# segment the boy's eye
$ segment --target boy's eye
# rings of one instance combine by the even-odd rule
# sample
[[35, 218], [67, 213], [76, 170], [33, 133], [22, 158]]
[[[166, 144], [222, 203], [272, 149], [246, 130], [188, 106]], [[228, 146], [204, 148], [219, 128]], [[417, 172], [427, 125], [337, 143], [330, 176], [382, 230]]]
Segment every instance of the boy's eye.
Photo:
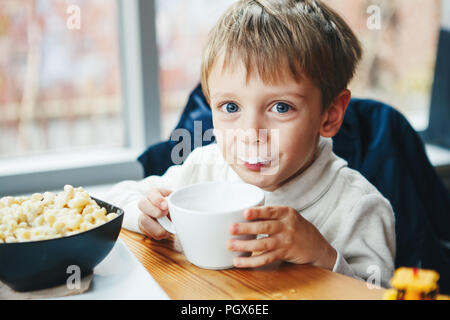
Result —
[[291, 108], [290, 106], [284, 103], [277, 103], [272, 107], [271, 111], [278, 113], [285, 113], [292, 109]]
[[222, 111], [226, 112], [227, 113], [234, 113], [238, 111], [239, 111], [239, 107], [234, 103], [226, 103], [221, 107]]

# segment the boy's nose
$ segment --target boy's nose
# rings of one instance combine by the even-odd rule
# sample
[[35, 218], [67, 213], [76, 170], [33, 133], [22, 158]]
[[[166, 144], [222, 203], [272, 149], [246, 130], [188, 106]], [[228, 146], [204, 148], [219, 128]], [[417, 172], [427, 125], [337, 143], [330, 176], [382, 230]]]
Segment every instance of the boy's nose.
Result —
[[264, 119], [259, 113], [252, 110], [253, 111], [249, 112], [243, 117], [240, 130], [238, 130], [239, 134], [239, 140], [244, 143], [249, 144], [253, 144], [257, 143], [262, 144], [268, 142], [268, 131], [264, 123]]
[[247, 144], [263, 144], [267, 143], [268, 139], [268, 130], [264, 128], [249, 128], [242, 130], [238, 130], [238, 137], [241, 142]]

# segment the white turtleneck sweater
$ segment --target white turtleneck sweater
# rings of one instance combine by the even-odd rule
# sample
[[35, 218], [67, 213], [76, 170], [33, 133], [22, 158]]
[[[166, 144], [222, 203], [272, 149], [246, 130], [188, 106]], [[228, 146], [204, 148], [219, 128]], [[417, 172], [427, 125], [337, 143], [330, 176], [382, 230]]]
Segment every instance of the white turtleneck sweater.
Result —
[[[390, 204], [386, 198], [358, 172], [347, 167], [347, 162], [334, 154], [332, 150], [332, 139], [320, 138], [319, 155], [311, 166], [301, 174], [273, 192], [265, 191], [265, 206], [291, 206], [316, 227], [337, 252], [337, 258], [333, 271], [386, 287], [394, 269], [395, 247], [395, 232], [394, 215]], [[105, 194], [103, 199], [125, 210], [123, 227], [136, 232], [141, 232], [138, 227], [138, 219], [140, 212], [137, 203], [147, 192], [151, 186], [173, 190], [187, 185], [210, 181], [243, 181], [226, 162], [216, 144], [211, 144], [207, 146], [194, 149], [183, 164], [170, 167], [163, 176], [150, 176], [140, 181], [124, 181], [117, 184]]]

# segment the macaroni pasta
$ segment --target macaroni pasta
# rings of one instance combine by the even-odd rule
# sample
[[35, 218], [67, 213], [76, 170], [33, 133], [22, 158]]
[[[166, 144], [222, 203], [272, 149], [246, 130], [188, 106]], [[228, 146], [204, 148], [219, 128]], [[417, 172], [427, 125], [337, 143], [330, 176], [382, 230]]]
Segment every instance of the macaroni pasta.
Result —
[[36, 193], [29, 197], [14, 197], [8, 196], [0, 199], [0, 243], [6, 243], [32, 241], [51, 239], [72, 235], [88, 230], [105, 223], [117, 217], [117, 213], [108, 213], [105, 208], [100, 207], [89, 195], [82, 187], [75, 188], [70, 185], [66, 185], [63, 191], [56, 194], [49, 192], [45, 192], [44, 194]]

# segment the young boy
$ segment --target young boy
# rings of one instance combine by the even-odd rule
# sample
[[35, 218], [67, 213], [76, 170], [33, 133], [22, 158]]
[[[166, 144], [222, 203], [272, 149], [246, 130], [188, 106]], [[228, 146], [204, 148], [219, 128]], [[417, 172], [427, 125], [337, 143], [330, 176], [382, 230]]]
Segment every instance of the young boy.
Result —
[[360, 44], [348, 25], [332, 10], [318, 0], [241, 0], [232, 5], [224, 14], [212, 30], [203, 54], [201, 80], [203, 90], [212, 110], [214, 129], [217, 143], [195, 149], [188, 157], [183, 165], [173, 166], [162, 176], [151, 176], [139, 182], [127, 181], [115, 185], [106, 199], [125, 209], [125, 227], [145, 234], [157, 240], [168, 237], [168, 233], [160, 226], [156, 219], [168, 214], [167, 204], [164, 198], [174, 190], [186, 185], [207, 181], [241, 181], [261, 187], [266, 193], [265, 206], [247, 210], [244, 215], [249, 222], [236, 224], [230, 227], [230, 235], [252, 234], [269, 236], [251, 240], [230, 240], [227, 245], [230, 250], [263, 253], [257, 255], [235, 258], [235, 267], [257, 267], [279, 260], [300, 264], [310, 264], [361, 279], [367, 279], [376, 272], [382, 285], [387, 286], [394, 269], [395, 245], [394, 215], [389, 202], [359, 173], [347, 167], [347, 163], [332, 152], [332, 137], [339, 131], [351, 94], [347, 86], [353, 76], [361, 54]]

